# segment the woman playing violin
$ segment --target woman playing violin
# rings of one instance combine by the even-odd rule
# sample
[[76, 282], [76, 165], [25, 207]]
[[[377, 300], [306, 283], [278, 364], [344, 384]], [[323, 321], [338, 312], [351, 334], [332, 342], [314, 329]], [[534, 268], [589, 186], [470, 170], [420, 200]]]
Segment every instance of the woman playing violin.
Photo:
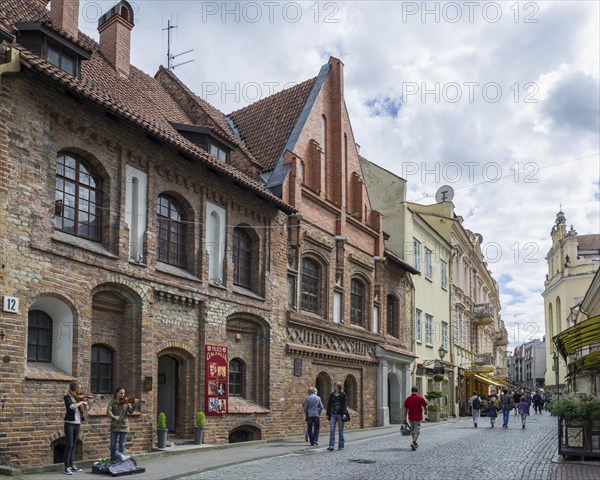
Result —
[[107, 415], [111, 418], [110, 431], [111, 435], [110, 450], [111, 460], [115, 460], [116, 456], [116, 450], [117, 438], [119, 443], [119, 453], [125, 455], [125, 450], [126, 436], [129, 431], [128, 419], [127, 416], [135, 411], [136, 407], [138, 407], [141, 401], [137, 399], [130, 399], [125, 396], [125, 389], [119, 386], [115, 391], [113, 398], [107, 408]]
[[89, 410], [89, 403], [80, 397], [81, 385], [77, 382], [71, 382], [69, 386], [69, 390], [64, 397], [66, 412], [64, 419], [65, 443], [66, 443], [64, 460], [65, 470], [65, 474], [71, 475], [74, 472], [79, 472], [81, 469], [73, 465], [73, 454], [79, 434], [81, 421], [85, 420], [87, 410]]

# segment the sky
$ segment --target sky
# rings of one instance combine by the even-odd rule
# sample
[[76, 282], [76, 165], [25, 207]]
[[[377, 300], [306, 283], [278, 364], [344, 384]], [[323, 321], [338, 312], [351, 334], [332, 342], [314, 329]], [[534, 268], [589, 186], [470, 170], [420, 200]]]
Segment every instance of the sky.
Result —
[[[345, 100], [361, 155], [408, 180], [407, 200], [425, 204], [434, 203], [435, 191], [444, 184], [453, 187], [455, 212], [464, 218], [464, 227], [483, 235], [482, 249], [489, 268], [500, 287], [501, 314], [509, 333], [509, 348], [544, 335], [543, 285], [547, 268], [545, 257], [551, 246], [550, 232], [560, 207], [579, 234], [600, 233], [600, 168], [599, 3], [594, 1], [535, 1], [381, 2], [251, 1], [243, 2], [138, 0], [130, 1], [135, 13], [130, 62], [152, 76], [167, 60], [167, 22], [176, 27], [171, 32], [174, 73], [197, 94], [226, 114], [315, 76], [332, 55], [345, 64]], [[97, 40], [97, 21], [117, 0], [80, 0], [80, 29]], [[393, 205], [381, 213], [393, 214]]]

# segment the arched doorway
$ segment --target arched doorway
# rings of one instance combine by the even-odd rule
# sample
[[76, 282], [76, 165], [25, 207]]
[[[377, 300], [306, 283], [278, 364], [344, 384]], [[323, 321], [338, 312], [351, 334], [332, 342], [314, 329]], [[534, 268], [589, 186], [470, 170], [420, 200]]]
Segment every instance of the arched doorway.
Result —
[[158, 378], [157, 382], [158, 402], [158, 412], [165, 412], [167, 420], [167, 427], [170, 432], [175, 432], [179, 413], [178, 410], [180, 375], [180, 362], [175, 358], [169, 355], [163, 355], [158, 357]]
[[388, 397], [387, 401], [389, 410], [389, 419], [391, 424], [398, 424], [402, 423], [402, 410], [403, 406], [401, 388], [399, 380], [395, 373], [388, 373]]
[[332, 389], [331, 382], [329, 375], [325, 372], [321, 372], [317, 377], [315, 384], [315, 388], [317, 388], [317, 393], [319, 397], [320, 397], [322, 401], [324, 406], [326, 406], [328, 401], [329, 395]]

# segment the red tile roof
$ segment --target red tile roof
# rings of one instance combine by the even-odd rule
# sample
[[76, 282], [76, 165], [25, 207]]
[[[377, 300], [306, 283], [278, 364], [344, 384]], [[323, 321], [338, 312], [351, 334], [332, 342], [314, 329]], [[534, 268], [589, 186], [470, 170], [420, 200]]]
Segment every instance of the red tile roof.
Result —
[[577, 235], [578, 243], [578, 249], [585, 251], [595, 250], [596, 251], [600, 250], [600, 234], [589, 234], [585, 235]]
[[253, 104], [229, 114], [239, 132], [242, 140], [260, 163], [265, 171], [269, 171], [273, 169], [282, 153], [296, 123], [308, 99], [317, 78], [315, 77], [283, 91], [263, 99]]
[[[262, 197], [274, 203], [284, 210], [290, 212], [295, 210], [257, 182], [232, 166], [219, 161], [180, 135], [172, 126], [170, 122], [192, 124], [194, 123], [157, 80], [132, 66], [129, 78], [125, 78], [118, 73], [100, 52], [98, 44], [80, 31], [78, 45], [92, 52], [91, 60], [82, 61], [81, 78], [75, 78], [19, 45], [16, 46], [21, 52], [21, 61], [23, 65], [46, 75], [59, 83], [65, 88], [82, 96], [140, 127], [152, 135], [251, 189]], [[12, 24], [23, 22], [40, 21], [51, 27], [51, 23], [48, 13], [37, 0], [0, 0], [0, 16]], [[66, 38], [65, 33], [54, 29]], [[216, 112], [210, 112], [217, 118]], [[225, 127], [221, 121], [219, 127]]]

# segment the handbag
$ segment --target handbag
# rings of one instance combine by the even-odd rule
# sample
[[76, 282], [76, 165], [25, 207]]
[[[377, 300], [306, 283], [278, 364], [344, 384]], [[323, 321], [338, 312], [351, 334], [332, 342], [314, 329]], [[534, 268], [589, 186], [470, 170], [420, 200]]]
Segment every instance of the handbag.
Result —
[[348, 411], [345, 411], [342, 415], [342, 420], [344, 423], [350, 421], [350, 416]]
[[407, 436], [411, 435], [411, 429], [409, 424], [405, 422], [406, 423], [402, 424], [400, 429], [402, 437], [403, 436]]

